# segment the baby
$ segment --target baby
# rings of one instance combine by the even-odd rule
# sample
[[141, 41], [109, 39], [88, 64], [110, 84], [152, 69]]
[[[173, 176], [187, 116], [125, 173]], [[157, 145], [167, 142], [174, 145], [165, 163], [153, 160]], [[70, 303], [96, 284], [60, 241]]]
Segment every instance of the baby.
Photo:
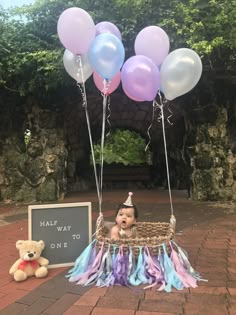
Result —
[[133, 238], [137, 237], [136, 227], [135, 226], [136, 220], [138, 217], [138, 211], [136, 206], [132, 204], [132, 201], [131, 196], [134, 194], [130, 191], [127, 199], [124, 203], [119, 205], [117, 210], [116, 213], [116, 225], [115, 225], [111, 228], [110, 237], [115, 240], [123, 238]]

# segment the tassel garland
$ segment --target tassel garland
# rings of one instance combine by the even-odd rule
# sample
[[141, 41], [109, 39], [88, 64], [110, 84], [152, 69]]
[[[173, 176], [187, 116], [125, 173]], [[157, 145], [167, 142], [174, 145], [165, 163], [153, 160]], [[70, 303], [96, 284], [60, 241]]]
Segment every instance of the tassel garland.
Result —
[[152, 255], [148, 246], [139, 246], [139, 253], [137, 258], [134, 256], [132, 247], [125, 251], [122, 245], [118, 247], [115, 245], [109, 245], [106, 249], [103, 242], [98, 251], [98, 240], [93, 240], [76, 260], [73, 268], [69, 272], [67, 276], [70, 282], [76, 282], [80, 285], [86, 286], [94, 284], [99, 287], [107, 287], [115, 285], [130, 286], [147, 285], [143, 288], [146, 289], [156, 286], [158, 291], [162, 291], [171, 292], [172, 287], [178, 290], [191, 287], [193, 288], [197, 287], [197, 281], [208, 281], [201, 277], [199, 273], [194, 270], [190, 263], [186, 252], [173, 241], [169, 241], [170, 253], [167, 252], [166, 244], [162, 244], [158, 249], [158, 255]]

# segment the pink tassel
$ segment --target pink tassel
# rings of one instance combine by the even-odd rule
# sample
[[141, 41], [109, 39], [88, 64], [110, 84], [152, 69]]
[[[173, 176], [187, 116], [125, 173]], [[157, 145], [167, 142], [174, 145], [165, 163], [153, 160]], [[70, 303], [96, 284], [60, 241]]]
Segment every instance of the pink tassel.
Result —
[[96, 278], [97, 273], [98, 273], [102, 258], [103, 254], [103, 250], [104, 244], [103, 242], [101, 248], [99, 252], [95, 258], [95, 259], [91, 267], [89, 266], [87, 271], [79, 276], [77, 284], [84, 285], [91, 284], [90, 281], [91, 281], [95, 278]]
[[182, 282], [185, 288], [186, 288], [190, 287], [195, 288], [197, 287], [197, 280], [190, 275], [181, 263], [181, 262], [177, 253], [173, 248], [172, 244], [170, 242], [171, 250], [172, 248], [171, 255], [171, 259], [173, 263], [178, 276]]
[[143, 288], [146, 289], [148, 289], [155, 286], [159, 283], [162, 283], [161, 287], [158, 289], [159, 291], [163, 290], [165, 286], [165, 282], [163, 273], [161, 267], [158, 263], [158, 261], [154, 262], [154, 261], [147, 246], [145, 248], [148, 258], [149, 266], [148, 264], [147, 272], [154, 278], [154, 282], [150, 285]]

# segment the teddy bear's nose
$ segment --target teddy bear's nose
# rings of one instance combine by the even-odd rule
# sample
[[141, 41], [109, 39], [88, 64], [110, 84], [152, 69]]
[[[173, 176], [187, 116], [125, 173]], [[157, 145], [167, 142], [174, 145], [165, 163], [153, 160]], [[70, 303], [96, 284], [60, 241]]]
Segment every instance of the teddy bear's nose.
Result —
[[33, 253], [29, 253], [28, 256], [29, 257], [31, 258], [35, 255]]

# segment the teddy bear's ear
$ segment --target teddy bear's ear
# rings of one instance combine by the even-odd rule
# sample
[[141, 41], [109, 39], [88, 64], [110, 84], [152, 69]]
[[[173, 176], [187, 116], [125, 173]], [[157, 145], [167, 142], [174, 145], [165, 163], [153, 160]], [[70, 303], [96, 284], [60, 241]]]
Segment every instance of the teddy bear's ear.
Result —
[[24, 240], [18, 240], [16, 243], [16, 249], [18, 249], [19, 250], [21, 245], [24, 243]]
[[38, 241], [38, 243], [41, 247], [42, 251], [45, 247], [45, 244], [43, 240], [39, 240], [41, 241]]

